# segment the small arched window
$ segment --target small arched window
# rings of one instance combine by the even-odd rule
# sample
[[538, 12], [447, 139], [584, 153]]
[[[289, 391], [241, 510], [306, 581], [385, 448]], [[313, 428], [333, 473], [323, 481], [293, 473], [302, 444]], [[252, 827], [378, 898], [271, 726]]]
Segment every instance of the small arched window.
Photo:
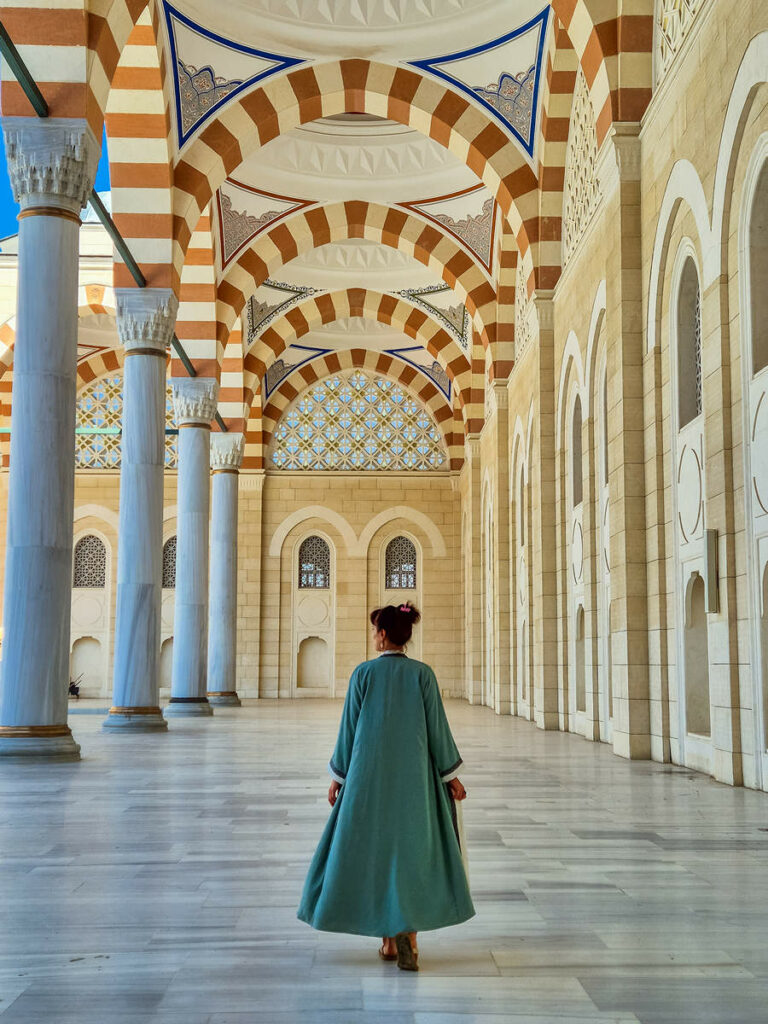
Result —
[[312, 536], [305, 539], [300, 546], [299, 553], [298, 578], [298, 585], [300, 589], [330, 589], [330, 549], [325, 540], [318, 536]]
[[94, 535], [86, 535], [79, 539], [74, 550], [73, 588], [104, 588], [106, 584], [106, 547], [100, 538]]
[[175, 534], [169, 538], [165, 543], [163, 548], [162, 565], [162, 585], [163, 589], [174, 589], [176, 585], [176, 566], [177, 538]]
[[416, 548], [412, 541], [405, 536], [398, 536], [390, 541], [387, 546], [385, 556], [385, 589], [415, 589], [417, 584]]
[[753, 373], [757, 373], [768, 365], [768, 289], [765, 284], [768, 280], [768, 160], [763, 166], [759, 176], [752, 207], [749, 234], [749, 264], [750, 268], [749, 281], [750, 294]]
[[607, 376], [607, 369], [603, 373], [602, 394], [602, 449], [603, 463], [604, 483], [607, 484], [609, 479], [608, 456], [608, 399]]
[[519, 542], [522, 547], [525, 543], [525, 522], [526, 518], [525, 497], [525, 484], [523, 471], [521, 469], [519, 481], [518, 513], [519, 529]]
[[702, 413], [702, 341], [700, 292], [698, 274], [693, 258], [689, 256], [685, 262], [680, 282], [677, 313], [677, 336], [679, 427], [684, 427]]
[[577, 395], [574, 405], [572, 427], [572, 491], [574, 508], [581, 504], [583, 499], [582, 439], [582, 411], [580, 399]]

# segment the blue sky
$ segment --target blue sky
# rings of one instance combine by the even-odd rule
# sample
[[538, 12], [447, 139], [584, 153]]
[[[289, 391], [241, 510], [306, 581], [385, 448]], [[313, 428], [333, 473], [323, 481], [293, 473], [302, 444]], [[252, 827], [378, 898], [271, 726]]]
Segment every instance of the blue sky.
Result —
[[[0, 239], [17, 233], [17, 225], [16, 216], [18, 212], [18, 206], [14, 203], [7, 171], [4, 146], [0, 146]], [[109, 190], [109, 170], [108, 166], [106, 134], [104, 134], [102, 142], [102, 153], [96, 179], [96, 188], [98, 192]]]

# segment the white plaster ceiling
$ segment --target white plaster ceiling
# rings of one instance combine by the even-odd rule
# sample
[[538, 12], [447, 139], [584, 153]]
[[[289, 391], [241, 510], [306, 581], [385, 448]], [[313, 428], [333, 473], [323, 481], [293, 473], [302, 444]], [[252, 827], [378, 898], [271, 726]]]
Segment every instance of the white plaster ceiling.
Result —
[[392, 291], [441, 283], [441, 278], [406, 253], [368, 240], [358, 239], [328, 244], [309, 251], [284, 265], [276, 275], [283, 281], [315, 288], [332, 290], [361, 287], [378, 291]]
[[502, 32], [523, 24], [544, 6], [541, 0], [227, 0], [226, 4], [207, 0], [174, 0], [174, 6], [189, 18], [247, 46], [308, 58], [359, 56], [391, 62], [432, 56], [461, 48], [479, 45]]

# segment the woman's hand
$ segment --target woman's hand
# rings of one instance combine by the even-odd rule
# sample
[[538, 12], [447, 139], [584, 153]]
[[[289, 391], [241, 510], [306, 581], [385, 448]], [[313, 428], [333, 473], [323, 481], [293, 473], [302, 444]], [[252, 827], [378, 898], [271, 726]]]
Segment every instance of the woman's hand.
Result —
[[454, 800], [461, 801], [465, 799], [467, 795], [466, 790], [458, 778], [454, 778], [447, 783], [450, 792]]
[[340, 783], [334, 780], [330, 785], [328, 795], [328, 800], [332, 808], [334, 806], [341, 788]]

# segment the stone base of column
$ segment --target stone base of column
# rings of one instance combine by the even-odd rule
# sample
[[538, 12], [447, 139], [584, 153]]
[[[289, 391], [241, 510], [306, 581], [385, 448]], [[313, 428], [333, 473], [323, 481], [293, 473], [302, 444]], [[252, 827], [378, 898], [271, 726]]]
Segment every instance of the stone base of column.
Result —
[[209, 691], [207, 695], [209, 703], [216, 706], [241, 706], [241, 701], [236, 691]]
[[102, 729], [108, 731], [129, 731], [133, 732], [152, 731], [167, 731], [167, 723], [159, 707], [117, 707], [113, 706], [103, 724]]
[[52, 759], [70, 761], [80, 760], [80, 746], [76, 743], [68, 726], [64, 725], [46, 725], [44, 726], [0, 726], [0, 757], [7, 759]]
[[201, 698], [171, 697], [169, 704], [164, 708], [164, 716], [183, 716], [187, 717], [198, 716], [210, 716], [214, 713], [207, 697]]

